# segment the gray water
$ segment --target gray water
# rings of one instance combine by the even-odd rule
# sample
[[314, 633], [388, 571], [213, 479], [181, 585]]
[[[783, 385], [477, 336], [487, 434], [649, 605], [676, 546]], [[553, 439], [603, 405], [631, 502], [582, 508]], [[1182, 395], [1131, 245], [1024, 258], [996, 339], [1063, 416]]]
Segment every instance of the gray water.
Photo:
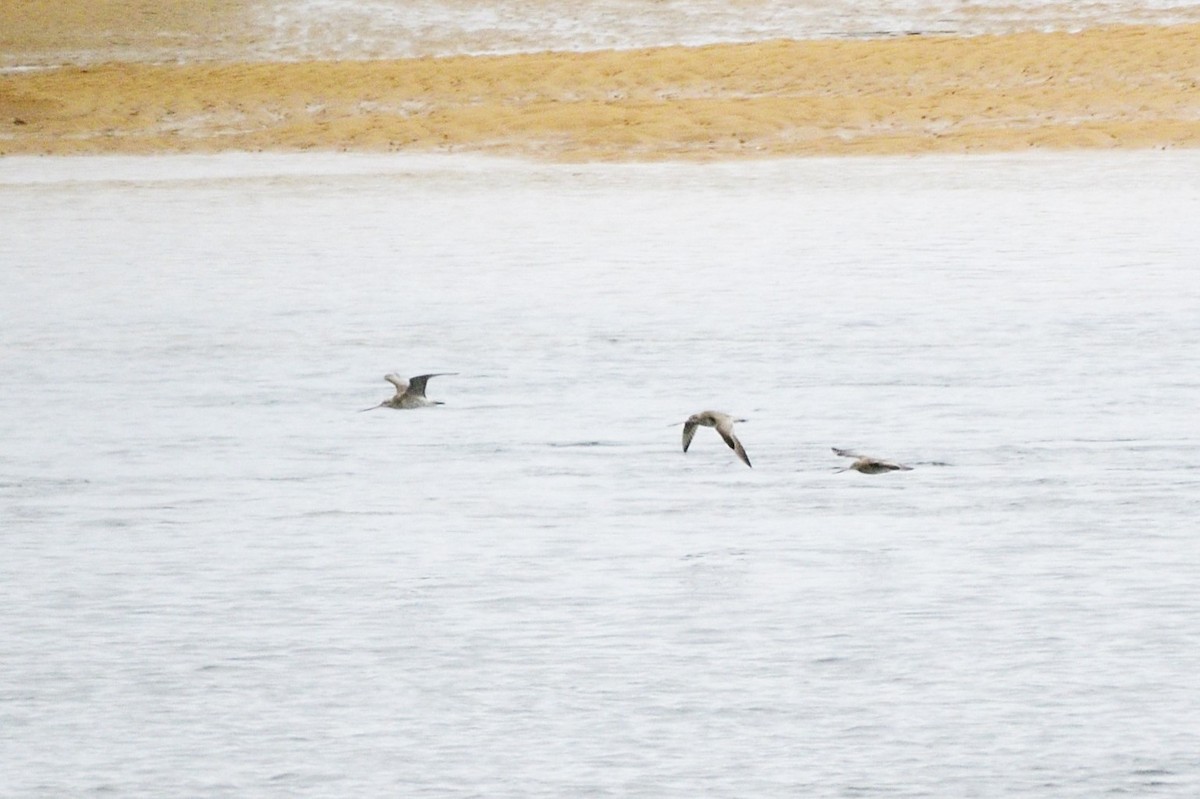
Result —
[[[3, 159], [0, 171], [0, 796], [347, 797], [1007, 797], [1196, 796], [1200, 790], [1200, 541], [1200, 276], [1200, 153], [1107, 154], [781, 161], [711, 165], [546, 166], [484, 159], [338, 156]], [[706, 407], [736, 413], [751, 470], [705, 428], [684, 455], [677, 422]], [[428, 383], [438, 409], [358, 412], [390, 396], [387, 373], [457, 372]], [[832, 445], [913, 463], [914, 471], [875, 476], [841, 472]]]

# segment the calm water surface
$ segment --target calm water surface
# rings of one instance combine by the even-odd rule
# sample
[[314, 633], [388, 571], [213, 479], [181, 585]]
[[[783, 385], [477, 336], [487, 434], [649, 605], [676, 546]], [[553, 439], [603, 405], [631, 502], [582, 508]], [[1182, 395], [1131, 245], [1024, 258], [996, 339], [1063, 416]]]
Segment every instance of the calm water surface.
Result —
[[787, 0], [499, 0], [244, 0], [245, 15], [219, 35], [184, 35], [164, 21], [161, 42], [110, 33], [100, 50], [46, 50], [36, 53], [0, 53], [0, 73], [70, 63], [104, 63], [115, 61], [177, 62], [312, 59], [363, 59], [562, 50], [618, 49], [781, 39], [872, 38], [927, 34], [981, 35], [1027, 31], [1076, 30], [1103, 25], [1126, 24], [1172, 25], [1200, 23], [1200, 5], [1193, 0], [977, 0], [810, 0], [800, 3]]
[[377, 57], [552, 50], [581, 50], [778, 39], [855, 38], [937, 33], [968, 35], [1034, 30], [1072, 30], [1111, 24], [1172, 24], [1200, 22], [1200, 7], [1192, 0], [1093, 0], [1089, 2], [1026, 0], [809, 0], [799, 3], [788, 0], [655, 0], [368, 0], [256, 0], [254, 17], [265, 34], [257, 50], [272, 57]]
[[[822, 797], [1195, 796], [1200, 789], [1200, 542], [1200, 281], [1200, 154], [1131, 153], [568, 167], [456, 158], [259, 156], [0, 160], [0, 796]], [[704, 428], [684, 456], [674, 423], [705, 407], [735, 412], [752, 470]], [[391, 395], [386, 373], [458, 372], [429, 382], [438, 409], [357, 413]], [[841, 473], [830, 446], [852, 447], [915, 464], [913, 472], [877, 476]]]

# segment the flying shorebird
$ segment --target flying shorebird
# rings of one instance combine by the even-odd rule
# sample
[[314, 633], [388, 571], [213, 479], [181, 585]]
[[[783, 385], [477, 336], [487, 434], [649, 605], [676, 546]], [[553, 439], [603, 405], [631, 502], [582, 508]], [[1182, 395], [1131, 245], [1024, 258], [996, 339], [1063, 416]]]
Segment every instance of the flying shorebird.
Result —
[[733, 432], [733, 426], [735, 422], [745, 422], [745, 419], [736, 419], [725, 413], [710, 410], [694, 414], [687, 419], [683, 424], [682, 440], [683, 450], [686, 454], [698, 426], [713, 427], [726, 443], [748, 467], [752, 466], [750, 461], [742, 445]]
[[866, 474], [876, 474], [900, 470], [912, 470], [911, 466], [896, 463], [860, 454], [850, 450], [836, 448], [831, 448], [835, 454], [843, 457], [854, 458], [854, 462], [849, 466], [836, 470], [838, 472], [853, 470]]
[[434, 376], [452, 375], [458, 373], [438, 373], [419, 375], [406, 380], [393, 373], [385, 375], [385, 379], [396, 387], [395, 395], [376, 406], [362, 410], [365, 411], [385, 407], [396, 409], [410, 409], [445, 404], [440, 401], [432, 401], [426, 398], [425, 391], [427, 381]]

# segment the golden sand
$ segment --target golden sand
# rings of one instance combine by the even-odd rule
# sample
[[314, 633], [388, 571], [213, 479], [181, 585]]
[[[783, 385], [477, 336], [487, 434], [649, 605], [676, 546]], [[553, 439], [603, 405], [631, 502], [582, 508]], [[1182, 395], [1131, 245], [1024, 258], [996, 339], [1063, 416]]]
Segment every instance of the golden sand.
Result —
[[0, 54], [19, 63], [72, 61], [68, 54], [112, 59], [121, 53], [161, 54], [188, 49], [209, 48], [226, 41], [244, 46], [252, 44], [253, 28], [250, 10], [245, 0], [3, 0], [0, 4]]
[[1032, 148], [1189, 147], [1200, 145], [1200, 25], [1113, 26], [1076, 33], [1026, 33], [968, 38], [929, 36], [847, 41], [789, 41], [617, 51], [375, 61], [160, 65], [126, 62], [0, 75], [0, 154], [128, 153], [287, 150], [432, 151], [481, 152], [566, 160], [629, 160], [826, 154], [997, 151]]

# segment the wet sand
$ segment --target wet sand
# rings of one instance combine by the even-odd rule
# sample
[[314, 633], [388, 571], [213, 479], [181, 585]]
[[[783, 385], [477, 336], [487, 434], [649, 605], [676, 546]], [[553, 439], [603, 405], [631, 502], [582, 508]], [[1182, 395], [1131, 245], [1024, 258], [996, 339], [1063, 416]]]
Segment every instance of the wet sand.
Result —
[[31, 64], [92, 63], [99, 61], [179, 61], [179, 55], [204, 52], [222, 54], [248, 51], [259, 37], [253, 7], [244, 0], [48, 0], [6, 0], [0, 3], [0, 65]]
[[919, 35], [877, 40], [786, 41], [620, 51], [336, 62], [151, 64], [126, 62], [0, 74], [0, 154], [59, 154], [322, 150], [480, 152], [571, 161], [988, 151], [1029, 149], [1196, 147], [1200, 142], [1200, 25], [1114, 26], [1072, 33], [1023, 33], [969, 38]]

